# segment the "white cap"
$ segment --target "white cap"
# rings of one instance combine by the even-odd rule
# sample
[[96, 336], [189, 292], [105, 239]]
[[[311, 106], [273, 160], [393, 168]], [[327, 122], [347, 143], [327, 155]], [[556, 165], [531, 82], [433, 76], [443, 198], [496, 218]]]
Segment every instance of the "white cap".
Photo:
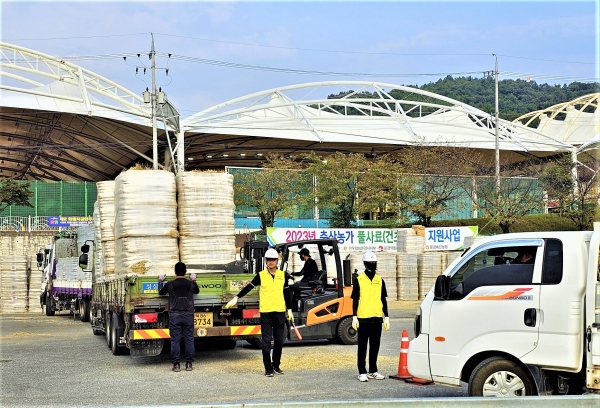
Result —
[[377, 262], [377, 257], [375, 253], [370, 251], [367, 251], [363, 256], [363, 261], [366, 262]]
[[272, 248], [269, 248], [265, 253], [264, 257], [268, 259], [277, 259], [279, 258], [278, 254], [276, 250]]

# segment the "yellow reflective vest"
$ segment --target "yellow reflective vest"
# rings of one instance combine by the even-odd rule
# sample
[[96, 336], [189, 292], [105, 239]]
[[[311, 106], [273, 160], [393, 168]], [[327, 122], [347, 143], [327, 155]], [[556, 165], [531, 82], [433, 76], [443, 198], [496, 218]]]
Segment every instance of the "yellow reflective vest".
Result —
[[383, 305], [381, 300], [382, 288], [382, 278], [378, 275], [376, 273], [372, 280], [364, 273], [357, 277], [360, 289], [360, 293], [359, 304], [357, 312], [357, 317], [360, 318], [383, 317]]
[[283, 292], [285, 281], [285, 273], [277, 268], [274, 278], [266, 268], [258, 274], [260, 274], [259, 301], [259, 309], [261, 313], [276, 312], [286, 312], [286, 307]]

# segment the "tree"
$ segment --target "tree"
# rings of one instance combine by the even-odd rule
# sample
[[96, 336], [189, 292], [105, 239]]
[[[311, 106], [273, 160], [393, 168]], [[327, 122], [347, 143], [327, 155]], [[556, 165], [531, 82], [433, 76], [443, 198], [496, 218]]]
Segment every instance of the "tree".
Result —
[[460, 176], [463, 172], [462, 168], [463, 162], [457, 159], [457, 155], [462, 154], [460, 149], [447, 146], [428, 146], [423, 145], [413, 148], [403, 149], [396, 159], [400, 164], [398, 171], [402, 172], [397, 190], [401, 207], [407, 212], [415, 216], [418, 223], [427, 227], [431, 225], [432, 218], [449, 210], [451, 205], [463, 192], [464, 179]]
[[30, 184], [29, 182], [20, 182], [10, 179], [4, 179], [0, 181], [0, 214], [8, 207], [12, 205], [28, 207], [33, 208], [33, 206], [28, 200], [35, 195], [33, 192], [29, 190]]
[[313, 190], [304, 196], [303, 205], [308, 206], [318, 202], [319, 207], [326, 207], [330, 209], [331, 215], [329, 222], [331, 227], [338, 228], [347, 228], [352, 226], [359, 214], [357, 201], [359, 196], [359, 178], [368, 170], [368, 162], [362, 154], [345, 154], [338, 152], [324, 159], [313, 152], [305, 157], [307, 164], [305, 176], [316, 181]]
[[[580, 230], [590, 229], [598, 206], [599, 193], [597, 187], [598, 180], [597, 177], [598, 170], [582, 164], [578, 165], [572, 161], [570, 154], [564, 154], [556, 160], [548, 164], [543, 171], [540, 177], [540, 181], [547, 192], [550, 199], [557, 200], [560, 204], [558, 210], [560, 216], [565, 217], [574, 221]], [[597, 166], [597, 163], [593, 163], [592, 166]], [[575, 171], [576, 177], [572, 177]]]
[[247, 169], [234, 175], [234, 200], [238, 210], [243, 206], [254, 207], [261, 221], [261, 233], [266, 234], [267, 227], [273, 227], [276, 216], [292, 216], [296, 207], [295, 195], [301, 190], [302, 179], [298, 171], [300, 167], [295, 161], [276, 156], [268, 156], [263, 169]]
[[462, 159], [470, 164], [470, 174], [475, 182], [465, 185], [465, 189], [473, 199], [473, 204], [496, 222], [504, 234], [510, 232], [510, 227], [519, 219], [526, 214], [538, 210], [543, 207], [544, 193], [538, 181], [539, 173], [539, 167], [537, 161], [526, 161], [510, 166], [505, 166], [502, 172], [503, 176], [500, 180], [499, 190], [495, 178], [489, 175], [492, 170], [487, 161], [481, 156], [471, 151], [471, 157], [464, 155]]

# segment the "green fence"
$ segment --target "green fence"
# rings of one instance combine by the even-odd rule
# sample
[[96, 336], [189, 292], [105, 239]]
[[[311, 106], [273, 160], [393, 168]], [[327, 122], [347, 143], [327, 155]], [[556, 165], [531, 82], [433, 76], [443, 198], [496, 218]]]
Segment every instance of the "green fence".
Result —
[[3, 216], [93, 216], [94, 204], [97, 198], [97, 188], [95, 182], [52, 182], [30, 181], [30, 189], [34, 194], [29, 201], [33, 207], [9, 206], [0, 214]]

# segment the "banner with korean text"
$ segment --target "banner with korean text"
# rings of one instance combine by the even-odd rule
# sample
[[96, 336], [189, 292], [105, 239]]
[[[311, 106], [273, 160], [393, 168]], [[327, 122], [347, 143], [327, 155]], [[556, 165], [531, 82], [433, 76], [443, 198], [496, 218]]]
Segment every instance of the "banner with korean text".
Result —
[[397, 229], [381, 229], [377, 228], [359, 229], [331, 228], [274, 228], [267, 228], [267, 240], [271, 246], [283, 243], [302, 240], [323, 239], [337, 239], [339, 244], [340, 251], [384, 251], [397, 252]]
[[478, 232], [478, 226], [462, 226], [460, 227], [441, 227], [425, 228], [425, 251], [437, 251], [460, 250], [464, 249], [465, 238], [477, 236]]

